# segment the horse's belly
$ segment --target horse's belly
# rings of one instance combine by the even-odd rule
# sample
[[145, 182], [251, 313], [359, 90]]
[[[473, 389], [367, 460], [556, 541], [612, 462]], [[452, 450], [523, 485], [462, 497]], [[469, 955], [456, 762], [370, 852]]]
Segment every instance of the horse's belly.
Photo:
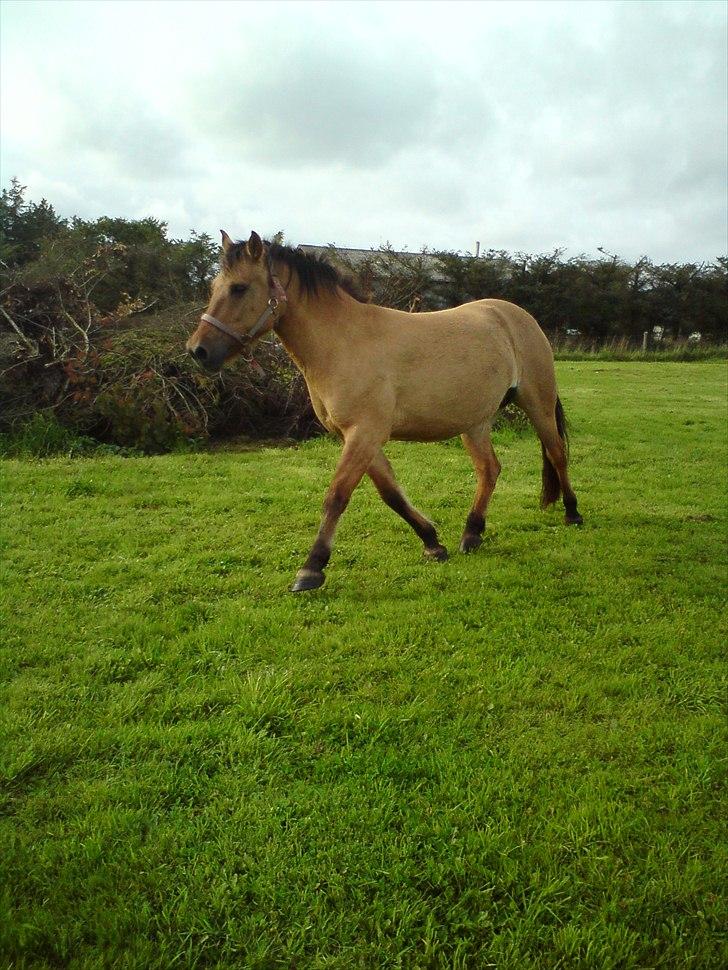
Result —
[[419, 377], [400, 386], [394, 415], [392, 437], [403, 440], [440, 440], [453, 437], [477, 426], [493, 417], [511, 380], [509, 371], [505, 366], [485, 368], [481, 365], [452, 368], [443, 361], [437, 371], [428, 374], [420, 372]]
[[483, 393], [472, 399], [465, 395], [459, 398], [430, 398], [427, 402], [418, 400], [402, 401], [395, 412], [392, 430], [392, 437], [399, 440], [410, 440], [431, 441], [448, 439], [476, 426], [488, 419], [497, 409], [498, 403], [494, 402], [492, 407]]
[[425, 442], [446, 440], [461, 434], [466, 428], [452, 424], [444, 424], [436, 426], [432, 424], [423, 425], [409, 424], [404, 424], [396, 427], [391, 435], [391, 440]]

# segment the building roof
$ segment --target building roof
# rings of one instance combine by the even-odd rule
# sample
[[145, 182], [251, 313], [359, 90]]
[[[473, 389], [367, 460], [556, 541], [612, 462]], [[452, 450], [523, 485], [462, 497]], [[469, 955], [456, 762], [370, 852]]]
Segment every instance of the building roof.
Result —
[[[332, 258], [339, 256], [355, 268], [367, 260], [382, 254], [382, 250], [373, 248], [366, 249], [338, 247], [334, 245], [323, 246], [312, 244], [301, 244], [299, 248], [310, 254], [319, 256], [323, 255]], [[434, 280], [444, 279], [436, 253], [429, 253], [402, 251], [392, 251], [392, 255], [398, 257], [404, 261], [418, 259], [431, 269]]]

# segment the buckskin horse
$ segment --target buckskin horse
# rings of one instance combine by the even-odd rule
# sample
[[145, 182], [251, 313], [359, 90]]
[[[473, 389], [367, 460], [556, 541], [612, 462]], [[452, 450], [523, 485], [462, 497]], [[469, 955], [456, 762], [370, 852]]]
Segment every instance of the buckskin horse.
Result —
[[460, 544], [461, 552], [471, 553], [481, 545], [487, 507], [501, 467], [491, 444], [491, 423], [499, 408], [512, 401], [526, 413], [541, 440], [543, 460], [541, 505], [546, 508], [562, 495], [567, 525], [582, 524], [567, 471], [567, 444], [564, 412], [557, 393], [551, 346], [534, 318], [525, 309], [498, 299], [486, 299], [435, 312], [408, 313], [363, 302], [351, 282], [326, 260], [281, 244], [264, 242], [255, 231], [246, 242], [234, 242], [223, 230], [221, 269], [212, 284], [209, 306], [186, 345], [189, 353], [208, 370], [215, 371], [266, 333], [274, 331], [306, 381], [315, 413], [324, 426], [343, 440], [343, 450], [324, 501], [322, 522], [308, 557], [296, 576], [291, 591], [313, 590], [323, 584], [337, 524], [362, 476], [369, 475], [384, 502], [405, 520], [422, 540], [426, 558], [441, 561], [448, 557], [433, 524], [407, 500], [382, 449], [388, 440], [438, 441], [460, 434], [474, 465], [478, 485]]

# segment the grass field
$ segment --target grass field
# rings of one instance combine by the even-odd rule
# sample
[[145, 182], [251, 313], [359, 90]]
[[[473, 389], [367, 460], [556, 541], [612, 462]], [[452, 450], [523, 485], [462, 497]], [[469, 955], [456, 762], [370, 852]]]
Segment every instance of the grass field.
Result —
[[2, 720], [0, 965], [13, 967], [482, 968], [516, 969], [721, 968], [726, 961], [725, 692], [722, 659], [726, 630], [726, 363], [559, 363], [560, 392], [572, 425], [572, 474], [586, 526], [567, 530], [559, 511], [539, 512], [540, 454], [535, 438], [505, 428], [495, 442], [503, 466], [483, 547], [471, 558], [455, 553], [475, 482], [461, 444], [391, 446], [387, 451], [410, 498], [436, 521], [453, 556], [447, 564], [421, 562], [419, 542], [364, 483], [344, 516], [324, 589], [295, 597], [285, 591], [312, 540], [337, 445], [323, 438], [294, 448], [128, 458], [4, 462]]

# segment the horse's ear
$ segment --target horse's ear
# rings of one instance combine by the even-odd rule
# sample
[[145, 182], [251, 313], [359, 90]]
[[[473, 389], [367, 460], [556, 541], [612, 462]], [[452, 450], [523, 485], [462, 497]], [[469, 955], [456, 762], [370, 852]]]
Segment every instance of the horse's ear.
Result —
[[226, 254], [233, 245], [233, 242], [225, 230], [221, 229], [222, 245], [223, 252]]
[[263, 244], [261, 238], [255, 231], [251, 231], [250, 237], [246, 244], [246, 251], [248, 256], [255, 261], [259, 260], [263, 253]]

